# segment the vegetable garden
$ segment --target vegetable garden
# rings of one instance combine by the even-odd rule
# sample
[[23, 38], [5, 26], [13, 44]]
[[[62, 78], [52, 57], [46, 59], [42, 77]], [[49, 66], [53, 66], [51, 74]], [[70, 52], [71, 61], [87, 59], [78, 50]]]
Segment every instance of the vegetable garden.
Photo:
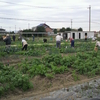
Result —
[[[55, 78], [57, 74], [61, 74], [70, 73], [72, 76], [74, 81], [80, 80], [79, 74], [80, 75], [87, 76], [88, 78], [93, 77], [100, 74], [100, 51], [96, 52], [94, 50], [95, 42], [90, 41], [92, 40], [87, 41], [81, 40], [75, 40], [75, 48], [71, 48], [70, 46], [70, 42], [68, 42], [62, 41], [61, 48], [61, 49], [56, 48], [56, 46], [55, 42], [49, 43], [40, 43], [34, 42], [31, 40], [28, 41], [28, 50], [26, 51], [22, 51], [21, 48], [22, 48], [21, 41], [12, 42], [12, 46], [9, 48], [8, 49], [3, 45], [0, 48], [0, 61], [1, 59], [0, 66], [0, 97], [1, 97], [7, 94], [8, 91], [11, 91], [12, 93], [17, 89], [21, 90], [22, 91], [26, 91], [32, 89], [34, 90], [34, 84], [32, 83], [32, 79], [36, 76], [41, 76], [42, 78], [46, 78], [51, 81], [51, 80]], [[16, 63], [12, 61], [16, 59]], [[1, 42], [1, 44], [5, 44], [2, 42]], [[67, 45], [67, 49], [66, 47]]]

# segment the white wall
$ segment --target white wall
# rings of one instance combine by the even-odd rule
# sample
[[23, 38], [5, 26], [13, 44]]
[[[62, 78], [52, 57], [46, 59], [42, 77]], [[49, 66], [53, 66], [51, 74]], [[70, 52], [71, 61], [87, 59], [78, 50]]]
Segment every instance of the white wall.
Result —
[[83, 31], [82, 33], [82, 31], [74, 32], [75, 31], [71, 32], [71, 37], [73, 37], [73, 33], [75, 33], [75, 39], [79, 39], [79, 34], [80, 32], [81, 34], [81, 38], [80, 39], [85, 39], [85, 33], [87, 33], [87, 37], [94, 37], [94, 32]]
[[79, 39], [79, 33], [81, 34], [81, 38], [80, 39], [85, 39], [85, 33], [87, 33], [87, 37], [94, 37], [94, 32], [84, 31], [69, 31], [71, 32], [67, 32], [67, 38], [68, 40], [71, 36], [71, 39], [73, 37], [73, 33], [75, 33], [75, 39]]

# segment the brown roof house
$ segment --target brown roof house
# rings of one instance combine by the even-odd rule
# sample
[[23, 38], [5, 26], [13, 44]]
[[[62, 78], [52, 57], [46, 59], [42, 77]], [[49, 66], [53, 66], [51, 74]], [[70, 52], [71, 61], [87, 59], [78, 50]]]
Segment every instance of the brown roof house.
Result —
[[43, 23], [39, 25], [36, 27], [41, 26], [43, 26], [44, 27], [46, 32], [53, 32], [53, 29], [48, 26], [47, 24]]

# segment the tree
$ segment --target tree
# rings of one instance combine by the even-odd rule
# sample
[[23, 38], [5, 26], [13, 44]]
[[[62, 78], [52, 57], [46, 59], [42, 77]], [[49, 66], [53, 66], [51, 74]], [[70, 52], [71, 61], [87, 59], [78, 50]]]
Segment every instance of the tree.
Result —
[[71, 31], [71, 28], [69, 26], [67, 29], [66, 27], [66, 31]]
[[57, 29], [54, 29], [54, 33], [56, 34], [57, 33]]
[[66, 31], [64, 27], [63, 26], [60, 30], [60, 32], [65, 32]]
[[44, 27], [43, 26], [39, 26], [36, 28], [36, 32], [46, 32]]
[[25, 29], [21, 32], [33, 32], [33, 30], [29, 29]]
[[83, 31], [83, 29], [81, 27], [77, 30], [79, 31]]

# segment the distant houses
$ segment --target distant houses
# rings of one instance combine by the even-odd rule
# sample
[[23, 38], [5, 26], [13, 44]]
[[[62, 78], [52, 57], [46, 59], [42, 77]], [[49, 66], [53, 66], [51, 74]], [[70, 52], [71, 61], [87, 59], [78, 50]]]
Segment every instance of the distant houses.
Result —
[[43, 26], [44, 27], [46, 32], [53, 32], [53, 29], [49, 27], [51, 26], [46, 25], [48, 24], [42, 23], [37, 26], [32, 28], [33, 32], [34, 31], [38, 28], [36, 27]]
[[7, 32], [6, 31], [5, 29], [1, 28], [0, 29], [0, 34], [3, 33]]

